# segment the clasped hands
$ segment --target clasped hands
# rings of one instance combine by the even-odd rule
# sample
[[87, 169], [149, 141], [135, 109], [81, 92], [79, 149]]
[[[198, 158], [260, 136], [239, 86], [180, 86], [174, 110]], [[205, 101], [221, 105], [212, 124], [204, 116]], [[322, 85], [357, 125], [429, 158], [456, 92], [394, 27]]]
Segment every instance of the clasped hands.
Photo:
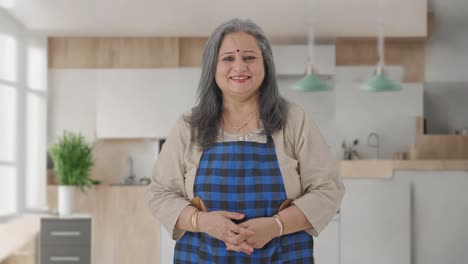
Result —
[[199, 231], [221, 240], [225, 242], [227, 250], [242, 252], [251, 256], [255, 248], [261, 248], [279, 234], [280, 229], [275, 221], [272, 217], [266, 217], [254, 218], [237, 225], [231, 220], [241, 220], [246, 216], [241, 213], [222, 211], [214, 211], [212, 212], [200, 212], [198, 216]]

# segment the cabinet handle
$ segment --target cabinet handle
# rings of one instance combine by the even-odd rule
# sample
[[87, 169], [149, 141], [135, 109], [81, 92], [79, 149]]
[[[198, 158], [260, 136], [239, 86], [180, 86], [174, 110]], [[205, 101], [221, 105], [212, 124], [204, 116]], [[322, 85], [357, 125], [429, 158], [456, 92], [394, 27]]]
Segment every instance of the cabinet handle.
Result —
[[80, 261], [80, 257], [72, 256], [51, 256], [49, 261], [58, 262], [76, 262]]
[[80, 236], [81, 234], [81, 232], [77, 231], [54, 231], [50, 232], [50, 235], [53, 236]]

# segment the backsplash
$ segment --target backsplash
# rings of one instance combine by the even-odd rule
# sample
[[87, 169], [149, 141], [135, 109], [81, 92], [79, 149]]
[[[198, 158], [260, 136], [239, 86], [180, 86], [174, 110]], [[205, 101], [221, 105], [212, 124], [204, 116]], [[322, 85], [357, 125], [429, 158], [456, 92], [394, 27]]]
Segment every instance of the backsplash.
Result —
[[159, 152], [159, 139], [107, 139], [105, 140], [100, 140], [95, 144], [94, 155], [95, 164], [92, 171], [93, 178], [99, 179], [105, 184], [118, 183], [122, 183], [126, 177], [130, 175], [130, 166], [128, 158], [132, 156], [133, 164], [133, 173], [136, 177], [137, 181], [143, 177], [151, 178], [151, 170]]

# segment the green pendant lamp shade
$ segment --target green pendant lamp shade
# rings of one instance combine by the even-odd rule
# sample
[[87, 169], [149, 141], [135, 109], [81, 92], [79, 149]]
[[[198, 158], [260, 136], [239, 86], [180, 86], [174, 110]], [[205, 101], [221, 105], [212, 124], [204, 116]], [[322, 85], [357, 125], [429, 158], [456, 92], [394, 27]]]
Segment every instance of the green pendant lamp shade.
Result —
[[372, 77], [364, 84], [360, 87], [360, 90], [364, 91], [373, 92], [380, 92], [397, 91], [402, 90], [402, 85], [391, 80], [385, 75], [381, 67], [379, 67], [376, 74]]
[[315, 74], [315, 73], [312, 69], [312, 67], [309, 67], [307, 71], [307, 75], [303, 78], [295, 83], [292, 88], [293, 90], [307, 92], [313, 92], [328, 91], [332, 89], [331, 86], [321, 80], [320, 80], [319, 76]]
[[376, 74], [370, 78], [367, 82], [360, 87], [360, 90], [364, 91], [373, 92], [385, 92], [398, 91], [402, 90], [402, 85], [391, 80], [386, 76], [383, 70], [385, 63], [384, 54], [384, 17], [384, 0], [378, 0], [378, 26], [379, 30], [378, 35], [378, 50], [379, 60], [377, 68]]
[[306, 76], [295, 83], [291, 88], [292, 89], [297, 91], [308, 92], [313, 92], [328, 91], [332, 89], [330, 85], [324, 82], [320, 79], [313, 66], [315, 58], [314, 53], [314, 44], [315, 42], [313, 26], [313, 19], [312, 19], [315, 9], [315, 0], [308, 0], [308, 24], [308, 64]]

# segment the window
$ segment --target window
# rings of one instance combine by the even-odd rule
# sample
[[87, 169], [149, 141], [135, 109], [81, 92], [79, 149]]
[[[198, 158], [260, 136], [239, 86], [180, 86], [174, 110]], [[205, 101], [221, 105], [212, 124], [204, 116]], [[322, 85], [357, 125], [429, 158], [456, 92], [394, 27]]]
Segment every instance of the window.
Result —
[[13, 37], [3, 33], [0, 33], [0, 80], [12, 82], [16, 81], [17, 76], [16, 72], [17, 68], [17, 42]]
[[15, 87], [11, 86], [5, 85], [0, 84], [0, 152], [0, 166], [13, 165], [16, 160], [16, 108], [17, 96]]
[[13, 166], [0, 166], [0, 174], [2, 178], [0, 188], [0, 201], [2, 201], [0, 204], [0, 216], [6, 216], [14, 214], [17, 212], [16, 194], [17, 185], [16, 168]]
[[18, 204], [17, 201], [17, 138], [17, 87], [15, 86], [16, 74], [16, 42], [14, 38], [8, 35], [0, 33], [0, 124], [0, 212], [0, 216], [10, 215], [16, 213]]
[[47, 69], [46, 38], [33, 35], [10, 17], [5, 17], [0, 11], [0, 24], [4, 20], [17, 27], [7, 28], [8, 32], [0, 32], [0, 220], [19, 214], [30, 209], [35, 210], [44, 208], [46, 204], [46, 145], [46, 108], [47, 88], [46, 74]]
[[46, 108], [44, 95], [28, 92], [26, 103], [27, 108], [26, 115], [26, 165], [26, 182], [25, 180], [26, 188], [26, 208], [38, 208], [43, 207], [46, 203], [46, 198], [45, 188], [37, 188], [41, 186], [45, 186], [46, 178], [46, 149], [45, 142], [46, 134], [45, 127], [46, 121], [45, 116]]

